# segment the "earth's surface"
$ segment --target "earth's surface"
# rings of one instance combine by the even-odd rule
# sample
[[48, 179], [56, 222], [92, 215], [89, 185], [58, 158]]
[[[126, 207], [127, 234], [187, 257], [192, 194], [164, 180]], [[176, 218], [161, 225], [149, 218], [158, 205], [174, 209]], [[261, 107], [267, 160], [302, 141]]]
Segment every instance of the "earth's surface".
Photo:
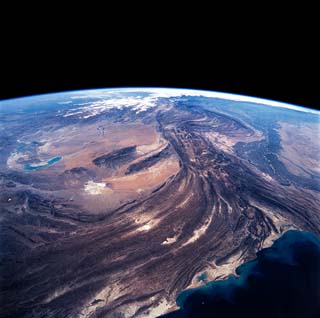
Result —
[[191, 90], [143, 88], [79, 91], [30, 97], [0, 102], [0, 250], [1, 300], [0, 317], [155, 317], [175, 309], [175, 299], [182, 290], [227, 277], [241, 264], [255, 257], [257, 251], [268, 246], [289, 229], [300, 229], [320, 236], [320, 219], [319, 112], [305, 108], [242, 96]]

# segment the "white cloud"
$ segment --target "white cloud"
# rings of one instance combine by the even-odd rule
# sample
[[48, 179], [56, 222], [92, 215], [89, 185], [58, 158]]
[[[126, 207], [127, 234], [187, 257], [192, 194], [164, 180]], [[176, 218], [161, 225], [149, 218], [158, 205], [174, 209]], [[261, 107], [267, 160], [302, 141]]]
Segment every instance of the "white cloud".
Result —
[[320, 112], [312, 109], [307, 108], [276, 101], [241, 95], [225, 93], [210, 91], [197, 90], [185, 89], [178, 89], [156, 88], [138, 88], [133, 90], [129, 89], [127, 91], [139, 92], [139, 91], [152, 93], [154, 97], [170, 97], [193, 96], [199, 96], [215, 98], [219, 98], [227, 100], [237, 101], [250, 102], [269, 106], [286, 108], [304, 112], [319, 114]]
[[111, 98], [107, 99], [104, 97], [100, 97], [103, 99], [98, 101], [88, 102], [82, 103], [77, 105], [82, 106], [79, 112], [79, 108], [75, 108], [68, 111], [64, 116], [65, 117], [81, 114], [84, 119], [97, 115], [106, 111], [114, 108], [119, 109], [131, 107], [130, 108], [137, 113], [144, 111], [151, 107], [154, 107], [158, 104], [156, 103], [158, 98], [150, 96], [150, 97], [133, 96], [129, 97]]
[[[315, 110], [275, 101], [241, 95], [222, 93], [218, 92], [186, 89], [154, 88], [117, 88], [113, 89], [104, 89], [69, 92], [71, 100], [91, 98], [101, 99], [101, 100], [82, 103], [77, 105], [83, 106], [81, 108], [82, 118], [88, 118], [97, 115], [107, 110], [114, 108], [120, 109], [130, 107], [137, 113], [144, 111], [151, 107], [155, 107], [159, 98], [167, 98], [187, 96], [200, 96], [228, 100], [261, 104], [268, 106], [285, 108], [307, 113], [319, 114], [320, 112]], [[66, 117], [80, 114], [79, 113], [79, 108], [69, 110], [64, 116]], [[137, 95], [137, 93], [141, 93], [143, 96]], [[133, 94], [131, 97], [129, 93]], [[126, 94], [124, 98], [124, 93]]]

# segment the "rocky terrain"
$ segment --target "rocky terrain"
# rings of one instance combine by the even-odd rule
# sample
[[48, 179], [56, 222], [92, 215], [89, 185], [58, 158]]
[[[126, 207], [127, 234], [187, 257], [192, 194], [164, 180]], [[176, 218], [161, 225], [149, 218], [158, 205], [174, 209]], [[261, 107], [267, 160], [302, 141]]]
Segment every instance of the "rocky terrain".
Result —
[[[293, 139], [299, 140], [294, 128], [283, 140], [283, 123], [290, 125], [317, 125], [318, 115], [279, 109], [276, 121], [269, 109], [265, 109], [263, 125], [257, 106], [239, 105], [238, 114], [234, 107], [219, 107], [219, 101], [194, 97], [187, 100], [176, 98], [166, 99], [153, 108], [137, 112], [129, 108], [118, 110], [109, 109], [90, 117], [78, 119], [76, 111], [62, 110], [57, 121], [56, 110], [36, 114], [28, 112], [13, 114], [1, 113], [0, 150], [0, 204], [1, 208], [0, 253], [0, 317], [155, 317], [175, 309], [175, 299], [182, 290], [202, 284], [201, 275], [208, 281], [227, 277], [241, 264], [255, 257], [257, 251], [267, 246], [289, 229], [300, 229], [320, 236], [319, 168], [297, 156], [290, 156], [291, 167], [284, 159]], [[25, 165], [43, 161], [61, 155], [61, 161], [34, 171], [25, 171]], [[307, 149], [316, 163], [318, 142], [315, 136], [299, 150]]]

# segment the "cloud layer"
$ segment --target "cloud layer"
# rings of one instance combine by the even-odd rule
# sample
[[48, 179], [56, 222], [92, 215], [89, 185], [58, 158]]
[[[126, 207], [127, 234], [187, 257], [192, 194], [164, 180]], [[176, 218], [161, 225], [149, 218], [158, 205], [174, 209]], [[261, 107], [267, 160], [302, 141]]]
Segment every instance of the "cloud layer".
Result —
[[96, 90], [78, 91], [72, 98], [85, 97], [92, 97], [107, 98], [123, 92], [130, 93], [148, 93], [153, 100], [160, 98], [180, 97], [185, 96], [198, 96], [214, 98], [218, 98], [228, 100], [243, 102], [247, 102], [266, 105], [268, 106], [285, 108], [299, 111], [312, 113], [319, 114], [319, 111], [304, 107], [289, 104], [281, 102], [264, 99], [253, 97], [241, 95], [224, 93], [219, 92], [198, 90], [186, 89], [162, 88], [117, 88], [113, 89], [106, 89]]

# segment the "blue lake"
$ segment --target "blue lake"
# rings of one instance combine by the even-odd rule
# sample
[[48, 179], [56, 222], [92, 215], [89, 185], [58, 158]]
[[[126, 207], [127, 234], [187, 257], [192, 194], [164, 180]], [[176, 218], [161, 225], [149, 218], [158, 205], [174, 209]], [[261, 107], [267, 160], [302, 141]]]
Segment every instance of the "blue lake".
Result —
[[206, 278], [207, 280], [207, 276], [208, 276], [206, 272], [203, 272], [202, 274], [197, 277], [198, 282], [205, 282]]
[[28, 164], [24, 166], [24, 169], [27, 170], [38, 170], [42, 168], [47, 167], [54, 164], [55, 163], [61, 160], [62, 158], [61, 156], [57, 156], [50, 159], [46, 162], [42, 162], [35, 164]]

